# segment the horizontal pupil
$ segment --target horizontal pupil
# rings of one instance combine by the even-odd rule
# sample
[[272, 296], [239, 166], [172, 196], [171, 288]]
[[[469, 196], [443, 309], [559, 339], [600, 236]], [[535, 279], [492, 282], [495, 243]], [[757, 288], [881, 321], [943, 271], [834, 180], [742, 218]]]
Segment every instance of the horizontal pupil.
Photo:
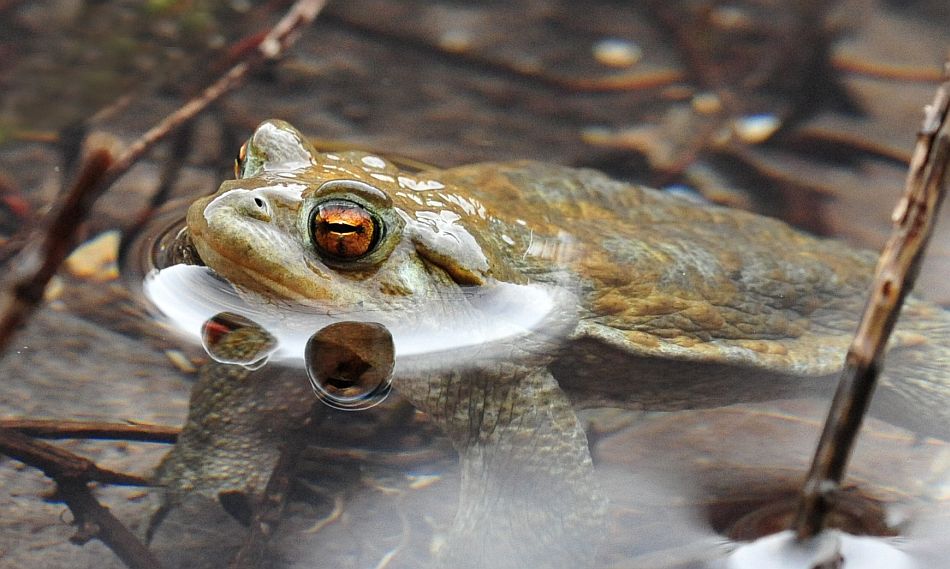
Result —
[[361, 234], [365, 231], [363, 226], [356, 226], [345, 223], [335, 222], [323, 222], [323, 227], [325, 231], [337, 233], [354, 233]]

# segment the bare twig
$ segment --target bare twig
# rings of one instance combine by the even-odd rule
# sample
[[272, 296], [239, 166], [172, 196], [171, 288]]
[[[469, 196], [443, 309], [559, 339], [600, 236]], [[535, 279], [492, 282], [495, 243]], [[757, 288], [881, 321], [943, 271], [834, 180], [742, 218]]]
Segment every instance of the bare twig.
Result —
[[[163, 165], [160, 174], [158, 187], [143, 210], [136, 215], [122, 239], [118, 253], [118, 260], [119, 266], [125, 266], [130, 247], [172, 193], [174, 185], [184, 164], [184, 160], [166, 160]], [[172, 156], [186, 156], [190, 154], [194, 134], [193, 123], [187, 123], [172, 137], [170, 150]]]
[[932, 104], [925, 107], [925, 116], [911, 163], [904, 194], [893, 214], [895, 227], [879, 258], [868, 303], [847, 355], [845, 366], [806, 481], [793, 528], [799, 539], [810, 538], [822, 530], [834, 493], [838, 490], [858, 432], [873, 393], [886, 345], [905, 297], [912, 288], [918, 273], [923, 252], [929, 240], [939, 207], [945, 193], [944, 182], [950, 156], [950, 60], [944, 69], [944, 81], [939, 87]]
[[76, 180], [50, 222], [40, 243], [38, 251], [30, 247], [21, 252], [17, 260], [21, 271], [30, 271], [25, 276], [16, 279], [7, 293], [8, 297], [0, 323], [0, 354], [4, 351], [14, 333], [29, 317], [42, 300], [46, 285], [74, 245], [75, 235], [80, 223], [84, 220], [103, 187], [101, 181], [114, 163], [112, 154], [107, 149], [98, 149], [87, 159]]
[[181, 430], [179, 427], [138, 423], [115, 423], [84, 421], [41, 420], [27, 419], [0, 419], [0, 429], [10, 429], [31, 437], [57, 439], [93, 439], [135, 441], [162, 443], [174, 443]]
[[[77, 228], [84, 219], [95, 200], [120, 176], [125, 172], [159, 141], [207, 108], [212, 103], [241, 84], [251, 70], [262, 62], [279, 58], [293, 42], [302, 27], [312, 22], [325, 4], [325, 0], [298, 0], [263, 38], [244, 60], [236, 64], [197, 96], [187, 102], [141, 136], [113, 160], [106, 150], [95, 150], [87, 161], [66, 200], [57, 211], [47, 229], [42, 240], [40, 268], [14, 282], [7, 296], [9, 297], [0, 322], [0, 354], [8, 345], [14, 332], [25, 322], [41, 300], [46, 285], [73, 246]], [[21, 262], [29, 271], [36, 263], [32, 249]]]
[[47, 476], [56, 480], [78, 480], [84, 482], [93, 481], [119, 485], [148, 486], [148, 481], [140, 477], [99, 468], [94, 462], [44, 442], [37, 441], [23, 434], [7, 429], [0, 428], [0, 453], [20, 461], [43, 471]]
[[527, 80], [542, 85], [576, 92], [595, 93], [623, 92], [663, 88], [684, 81], [684, 72], [671, 68], [664, 68], [647, 71], [636, 69], [632, 71], [611, 73], [605, 76], [591, 77], [575, 77], [567, 74], [545, 69], [535, 69], [514, 64], [502, 58], [486, 57], [474, 52], [453, 49], [437, 44], [431, 44], [391, 29], [376, 22], [354, 17], [342, 10], [327, 15], [329, 19], [339, 21], [351, 28], [380, 39], [399, 42], [414, 48], [437, 53], [444, 57], [496, 73], [501, 73], [523, 81]]
[[75, 524], [78, 528], [77, 533], [71, 538], [71, 542], [81, 545], [92, 539], [98, 539], [105, 544], [131, 569], [161, 569], [161, 564], [158, 560], [137, 537], [128, 530], [109, 510], [97, 501], [85, 482], [74, 480], [57, 481], [57, 492], [56, 497], [66, 503], [75, 518]]
[[56, 498], [66, 503], [75, 518], [78, 531], [72, 541], [82, 543], [94, 538], [101, 540], [131, 569], [160, 569], [160, 564], [148, 550], [127, 528], [96, 500], [88, 486], [90, 481], [129, 485], [148, 485], [147, 481], [140, 477], [101, 469], [90, 460], [8, 429], [0, 428], [0, 453], [39, 469], [57, 484]]

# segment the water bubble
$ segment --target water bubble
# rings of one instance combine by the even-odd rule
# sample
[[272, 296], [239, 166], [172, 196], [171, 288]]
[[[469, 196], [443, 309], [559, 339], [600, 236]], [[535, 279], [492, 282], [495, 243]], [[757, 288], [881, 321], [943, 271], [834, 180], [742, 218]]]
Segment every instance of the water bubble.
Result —
[[276, 338], [254, 322], [245, 317], [229, 312], [221, 312], [204, 322], [201, 331], [202, 345], [211, 358], [220, 363], [241, 365], [251, 370], [256, 370], [264, 365], [277, 346]]
[[376, 405], [384, 400], [391, 390], [392, 371], [394, 366], [394, 345], [392, 335], [386, 327], [379, 323], [347, 321], [331, 324], [314, 333], [307, 342], [305, 353], [306, 370], [316, 394], [326, 405], [343, 410], [362, 410]]

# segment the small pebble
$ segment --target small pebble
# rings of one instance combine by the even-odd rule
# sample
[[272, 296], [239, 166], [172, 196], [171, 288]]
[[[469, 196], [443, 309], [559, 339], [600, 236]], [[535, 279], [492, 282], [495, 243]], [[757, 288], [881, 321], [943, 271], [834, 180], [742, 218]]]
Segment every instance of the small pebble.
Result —
[[118, 231], [112, 230], [103, 233], [81, 245], [66, 259], [65, 264], [67, 270], [74, 276], [100, 282], [118, 279], [119, 274], [117, 264], [118, 251], [120, 240], [120, 235]]
[[593, 54], [595, 59], [604, 66], [615, 68], [625, 68], [633, 66], [640, 61], [643, 55], [642, 49], [636, 44], [630, 41], [614, 38], [607, 38], [596, 43], [593, 47]]
[[710, 24], [724, 30], [733, 30], [733, 31], [754, 29], [755, 23], [746, 10], [736, 6], [720, 6], [710, 12], [708, 17]]
[[172, 363], [181, 371], [185, 373], [195, 373], [197, 370], [193, 363], [187, 358], [184, 353], [179, 350], [173, 349], [165, 350], [165, 354]]
[[445, 50], [454, 53], [462, 53], [471, 49], [472, 45], [472, 38], [471, 33], [465, 30], [456, 29], [452, 30], [445, 30], [438, 39], [438, 45]]
[[47, 302], [55, 301], [60, 299], [65, 288], [63, 279], [57, 276], [53, 276], [47, 285], [44, 291], [44, 300]]
[[415, 490], [423, 489], [432, 485], [441, 480], [441, 475], [410, 475], [406, 477], [410, 479], [409, 488]]
[[709, 115], [717, 113], [722, 109], [722, 103], [719, 97], [713, 93], [705, 92], [696, 94], [691, 101], [693, 109], [698, 113], [705, 115]]
[[736, 119], [733, 125], [733, 130], [740, 140], [749, 144], [756, 144], [761, 143], [769, 139], [781, 126], [781, 121], [775, 115], [767, 114], [756, 114]]

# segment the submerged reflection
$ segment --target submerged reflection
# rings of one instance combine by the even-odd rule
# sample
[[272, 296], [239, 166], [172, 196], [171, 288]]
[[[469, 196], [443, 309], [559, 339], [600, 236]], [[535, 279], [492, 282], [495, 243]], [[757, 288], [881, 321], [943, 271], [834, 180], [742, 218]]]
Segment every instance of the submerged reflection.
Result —
[[[498, 283], [492, 286], [434, 292], [426, 299], [421, 299], [417, 310], [411, 313], [378, 310], [368, 306], [349, 309], [280, 301], [239, 290], [220, 278], [208, 267], [180, 264], [151, 272], [144, 278], [144, 293], [170, 327], [190, 338], [204, 338], [206, 323], [225, 313], [231, 318], [255, 323], [272, 337], [274, 344], [268, 354], [271, 360], [289, 366], [303, 368], [305, 347], [314, 331], [341, 321], [382, 323], [392, 333], [396, 357], [423, 356], [441, 352], [478, 353], [482, 358], [494, 351], [502, 352], [518, 336], [543, 333], [556, 344], [567, 332], [565, 328], [575, 313], [573, 296], [567, 288], [551, 285]], [[225, 322], [225, 327], [237, 325]]]
[[[798, 495], [827, 403], [813, 400], [779, 401], [648, 416], [598, 442], [594, 454], [599, 476], [618, 518], [610, 524], [617, 528], [637, 528], [622, 539], [607, 544], [602, 553], [609, 567], [723, 567], [721, 563], [746, 543], [786, 529], [795, 512]], [[913, 434], [871, 418], [855, 454], [847, 490], [837, 498], [829, 526], [832, 531], [867, 537], [863, 542], [901, 551], [921, 567], [945, 567], [946, 538], [934, 540], [933, 527], [947, 523], [946, 486], [950, 478], [946, 456], [950, 449], [944, 441], [915, 439]], [[757, 567], [772, 567], [765, 553]], [[774, 558], [774, 566], [783, 567], [781, 558]]]
[[720, 566], [726, 569], [758, 569], [765, 566], [777, 569], [808, 569], [826, 567], [845, 569], [924, 569], [909, 556], [884, 540], [861, 536], [856, 536], [834, 530], [826, 531], [803, 543], [797, 541], [792, 531], [787, 530], [759, 539], [753, 543], [741, 546]]

